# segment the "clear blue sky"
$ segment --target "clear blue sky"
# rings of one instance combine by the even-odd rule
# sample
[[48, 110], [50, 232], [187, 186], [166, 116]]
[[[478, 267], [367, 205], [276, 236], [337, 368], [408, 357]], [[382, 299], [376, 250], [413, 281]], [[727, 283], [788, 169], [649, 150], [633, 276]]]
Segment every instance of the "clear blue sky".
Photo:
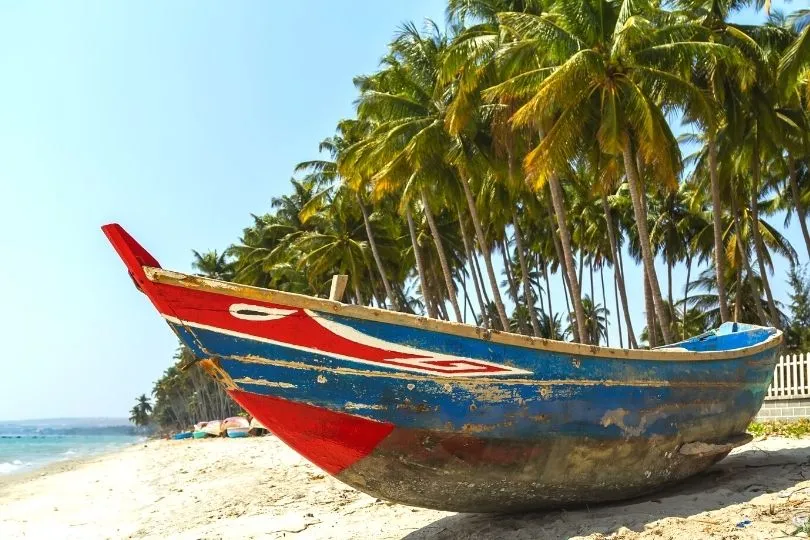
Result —
[[[241, 2], [234, 4], [215, 2], [1, 2], [0, 7], [0, 196], [0, 291], [3, 350], [3, 390], [0, 394], [0, 419], [126, 415], [137, 394], [150, 392], [153, 383], [170, 363], [177, 341], [132, 283], [98, 227], [106, 222], [119, 221], [168, 268], [188, 271], [192, 250], [220, 249], [234, 241], [253, 213], [266, 211], [271, 197], [285, 192], [294, 163], [314, 157], [318, 141], [332, 133], [337, 119], [352, 115], [353, 75], [373, 71], [397, 25], [406, 20], [443, 19], [443, 0], [320, 2], [299, 3]], [[636, 297], [631, 306], [641, 329], [642, 302]], [[795, 229], [789, 237], [800, 248], [800, 236]], [[777, 290], [783, 290], [781, 278], [775, 278]]]

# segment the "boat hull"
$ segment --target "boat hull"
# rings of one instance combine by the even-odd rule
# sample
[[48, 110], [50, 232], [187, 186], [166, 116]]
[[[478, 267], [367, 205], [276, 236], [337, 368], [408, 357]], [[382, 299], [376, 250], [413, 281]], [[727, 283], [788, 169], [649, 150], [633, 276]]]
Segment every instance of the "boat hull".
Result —
[[237, 427], [233, 428], [226, 428], [227, 437], [232, 438], [243, 438], [248, 436], [249, 432], [249, 427]]
[[662, 351], [627, 351], [540, 340], [283, 293], [261, 290], [166, 271], [121, 229], [104, 228], [139, 287], [201, 363], [251, 415], [307, 459], [358, 490], [392, 501], [437, 509], [471, 512], [517, 511], [620, 499], [640, 495], [703, 471], [747, 439], [744, 431], [762, 404], [778, 354], [781, 335], [773, 329], [730, 326]]
[[488, 437], [480, 434], [404, 428], [310, 405], [231, 389], [231, 395], [287, 444], [309, 460], [347, 484], [373, 496], [404, 504], [460, 512], [512, 512], [617, 500], [645, 494], [703, 471], [727, 455], [732, 448], [751, 440], [743, 434], [751, 418], [748, 410], [729, 416], [723, 421], [709, 421], [691, 428], [705, 443], [686, 445], [682, 434], [598, 439], [571, 433], [551, 432], [545, 436], [528, 440]]

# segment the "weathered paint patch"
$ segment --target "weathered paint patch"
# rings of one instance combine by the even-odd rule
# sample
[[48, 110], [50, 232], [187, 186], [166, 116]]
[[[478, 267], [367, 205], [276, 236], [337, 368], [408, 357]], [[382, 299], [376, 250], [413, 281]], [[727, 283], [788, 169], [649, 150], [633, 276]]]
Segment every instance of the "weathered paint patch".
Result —
[[386, 408], [385, 406], [381, 405], [366, 404], [362, 403], [346, 402], [343, 408], [350, 411], [357, 410], [385, 410]]
[[291, 383], [280, 381], [273, 381], [248, 377], [241, 378], [232, 380], [241, 385], [257, 385], [285, 389], [292, 389], [297, 388], [297, 385]]

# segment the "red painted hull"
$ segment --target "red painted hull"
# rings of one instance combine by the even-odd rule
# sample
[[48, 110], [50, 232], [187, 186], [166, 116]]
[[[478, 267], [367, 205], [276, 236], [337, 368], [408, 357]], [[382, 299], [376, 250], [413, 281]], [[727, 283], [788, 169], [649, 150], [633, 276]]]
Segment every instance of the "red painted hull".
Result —
[[230, 395], [246, 410], [254, 416], [268, 429], [304, 457], [330, 474], [335, 475], [368, 455], [394, 428], [393, 424], [385, 423], [278, 398], [235, 390], [230, 390]]

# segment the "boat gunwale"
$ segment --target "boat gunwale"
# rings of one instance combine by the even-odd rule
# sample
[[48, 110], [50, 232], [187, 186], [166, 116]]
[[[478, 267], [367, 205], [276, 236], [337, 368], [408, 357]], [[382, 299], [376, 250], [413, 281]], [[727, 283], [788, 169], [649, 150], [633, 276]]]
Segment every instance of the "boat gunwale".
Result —
[[539, 351], [546, 351], [575, 356], [584, 356], [608, 360], [691, 361], [704, 361], [736, 359], [761, 352], [779, 346], [783, 340], [783, 333], [778, 329], [767, 339], [755, 345], [721, 351], [696, 351], [653, 349], [624, 349], [566, 342], [483, 328], [463, 323], [434, 319], [424, 316], [344, 303], [322, 298], [223, 281], [144, 265], [142, 269], [147, 279], [151, 282], [216, 293], [234, 297], [248, 299], [337, 314], [351, 318], [420, 329]]

